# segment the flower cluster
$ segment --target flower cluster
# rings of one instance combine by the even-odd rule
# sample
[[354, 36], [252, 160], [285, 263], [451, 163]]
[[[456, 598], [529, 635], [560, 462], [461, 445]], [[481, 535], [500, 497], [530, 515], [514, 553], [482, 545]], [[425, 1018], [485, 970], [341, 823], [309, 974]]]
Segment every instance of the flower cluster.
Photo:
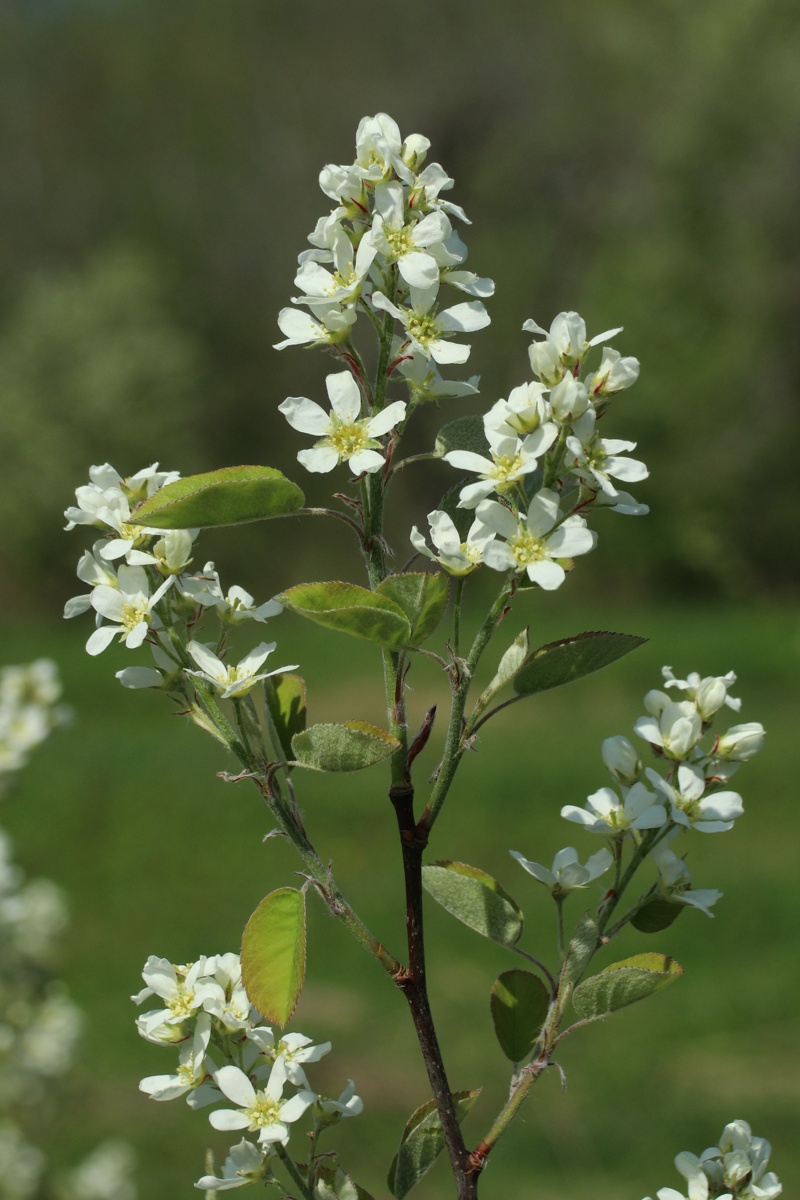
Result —
[[[90, 655], [100, 654], [115, 640], [134, 650], [147, 642], [152, 652], [153, 666], [129, 666], [117, 672], [117, 677], [126, 688], [160, 687], [188, 701], [190, 712], [193, 680], [225, 699], [245, 696], [259, 681], [288, 667], [257, 673], [275, 648], [275, 643], [259, 642], [235, 667], [225, 661], [227, 633], [249, 621], [260, 625], [283, 610], [274, 599], [257, 605], [252, 595], [237, 585], [225, 592], [213, 562], [206, 563], [201, 571], [191, 571], [192, 551], [199, 530], [160, 531], [130, 524], [136, 505], [163, 486], [180, 478], [177, 472], [160, 472], [156, 463], [126, 479], [108, 464], [90, 468], [90, 483], [76, 490], [77, 505], [66, 510], [67, 529], [87, 524], [104, 534], [80, 560], [76, 574], [92, 590], [67, 600], [64, 613], [67, 619], [94, 610], [96, 627], [85, 646]], [[210, 644], [198, 640], [197, 633], [203, 619], [215, 622], [215, 638]]]
[[[306, 397], [289, 397], [279, 408], [294, 429], [319, 438], [313, 449], [300, 451], [297, 459], [310, 471], [327, 472], [346, 460], [355, 475], [381, 470], [387, 455], [381, 439], [404, 421], [412, 407], [425, 400], [475, 394], [477, 382], [443, 380], [438, 365], [465, 363], [470, 353], [469, 345], [451, 338], [483, 329], [490, 321], [482, 300], [494, 294], [494, 283], [464, 268], [468, 250], [451, 221], [467, 222], [463, 209], [441, 197], [454, 183], [438, 163], [425, 164], [430, 142], [417, 133], [403, 140], [395, 122], [385, 112], [361, 120], [356, 137], [356, 158], [350, 165], [327, 165], [320, 174], [320, 188], [335, 205], [308, 236], [311, 248], [301, 253], [295, 283], [301, 294], [279, 313], [278, 324], [286, 339], [275, 346], [310, 345], [334, 348], [353, 370], [329, 375], [326, 380], [330, 412]], [[363, 313], [391, 342], [387, 375], [396, 370], [408, 391], [408, 402], [398, 400], [372, 411], [363, 372], [352, 338], [358, 314]], [[445, 284], [471, 298], [448, 307], [439, 294]]]
[[580, 376], [591, 348], [619, 332], [614, 329], [587, 341], [585, 324], [576, 312], [557, 315], [548, 333], [530, 320], [522, 328], [545, 335], [531, 345], [530, 360], [538, 379], [518, 385], [483, 416], [483, 449], [453, 448], [442, 455], [447, 463], [477, 477], [461, 489], [458, 508], [475, 512], [475, 520], [462, 539], [453, 516], [439, 509], [429, 513], [432, 541], [439, 553], [430, 552], [416, 526], [411, 534], [412, 545], [454, 575], [465, 575], [482, 562], [498, 571], [511, 572], [549, 591], [561, 586], [573, 558], [589, 552], [596, 544], [596, 535], [589, 530], [584, 513], [596, 504], [633, 516], [646, 513], [648, 508], [617, 488], [617, 481], [634, 482], [648, 477], [646, 465], [625, 455], [636, 443], [600, 437], [596, 427], [614, 394], [631, 385], [638, 376], [638, 361], [605, 347], [599, 368]]
[[665, 691], [651, 690], [644, 698], [646, 713], [635, 722], [634, 731], [650, 745], [663, 771], [644, 766], [634, 745], [622, 735], [604, 739], [601, 756], [616, 786], [603, 786], [587, 798], [586, 806], [566, 805], [560, 810], [563, 818], [609, 839], [609, 848], [592, 855], [583, 866], [573, 846], [557, 852], [552, 868], [530, 861], [517, 851], [511, 852], [526, 871], [549, 888], [555, 897], [583, 887], [621, 861], [621, 842], [631, 838], [639, 856], [651, 855], [659, 877], [653, 892], [672, 902], [692, 906], [711, 916], [710, 908], [722, 895], [715, 889], [692, 889], [689, 869], [669, 845], [684, 829], [710, 833], [729, 830], [743, 811], [742, 797], [724, 786], [732, 774], [762, 747], [766, 733], [758, 722], [732, 726], [723, 734], [715, 734], [710, 727], [724, 705], [738, 712], [740, 701], [727, 693], [737, 678], [732, 671], [724, 676], [702, 678], [694, 672], [685, 680], [676, 679], [670, 667], [662, 668], [667, 687], [674, 687], [687, 698], [675, 701]]
[[132, 998], [138, 1004], [153, 998], [159, 1005], [139, 1016], [136, 1023], [141, 1036], [156, 1045], [180, 1045], [176, 1073], [143, 1078], [139, 1088], [155, 1100], [164, 1101], [184, 1096], [193, 1110], [222, 1101], [228, 1104], [209, 1113], [210, 1125], [221, 1131], [243, 1130], [257, 1135], [254, 1141], [244, 1138], [232, 1148], [219, 1176], [207, 1173], [195, 1185], [207, 1191], [224, 1190], [271, 1177], [273, 1156], [289, 1143], [291, 1126], [311, 1108], [315, 1138], [323, 1128], [361, 1112], [363, 1105], [351, 1079], [338, 1099], [323, 1098], [311, 1089], [304, 1068], [329, 1053], [331, 1042], [315, 1045], [301, 1033], [274, 1034], [250, 1003], [242, 983], [240, 959], [235, 953], [203, 957], [189, 965], [177, 965], [151, 955], [142, 972], [146, 987]]
[[[699, 1157], [689, 1152], [681, 1152], [675, 1159], [675, 1167], [688, 1183], [688, 1200], [772, 1200], [782, 1194], [782, 1186], [774, 1173], [765, 1171], [771, 1152], [770, 1143], [764, 1138], [753, 1136], [749, 1124], [743, 1120], [738, 1119], [726, 1125], [718, 1144], [704, 1150]], [[669, 1187], [660, 1189], [657, 1193], [658, 1200], [687, 1200], [683, 1193]]]
[[13, 773], [26, 766], [30, 751], [45, 740], [54, 729], [68, 720], [70, 711], [59, 703], [61, 688], [55, 664], [51, 660], [41, 659], [28, 664], [4, 666], [0, 671], [0, 794]]

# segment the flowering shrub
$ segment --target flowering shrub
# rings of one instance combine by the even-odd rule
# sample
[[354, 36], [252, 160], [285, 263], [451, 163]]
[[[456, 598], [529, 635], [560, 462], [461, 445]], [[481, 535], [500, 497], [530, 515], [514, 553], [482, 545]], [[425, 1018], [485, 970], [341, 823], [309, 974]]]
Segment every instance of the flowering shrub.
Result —
[[[403, 1200], [446, 1148], [460, 1200], [476, 1196], [482, 1169], [538, 1078], [557, 1062], [557, 1049], [572, 1032], [673, 984], [684, 972], [668, 953], [645, 951], [588, 973], [625, 925], [645, 936], [666, 931], [688, 908], [711, 916], [719, 891], [693, 887], [683, 844], [696, 833], [724, 833], [743, 813], [742, 798], [728, 786], [734, 773], [762, 747], [765, 730], [755, 722], [714, 729], [724, 708], [739, 711], [734, 674], [678, 679], [668, 666], [634, 726], [640, 749], [623, 736], [607, 737], [601, 754], [612, 781], [560, 815], [606, 844], [592, 853], [565, 846], [549, 867], [511, 851], [518, 863], [553, 895], [556, 919], [553, 951], [522, 949], [523, 911], [499, 883], [477, 867], [444, 859], [423, 864], [423, 856], [466, 752], [506, 707], [599, 670], [637, 648], [643, 638], [592, 630], [537, 648], [524, 627], [498, 654], [494, 638], [518, 612], [524, 623], [539, 590], [556, 591], [594, 546], [607, 513], [642, 517], [648, 507], [620, 485], [639, 485], [649, 474], [628, 439], [602, 436], [639, 372], [639, 362], [609, 345], [619, 327], [591, 337], [577, 312], [560, 312], [547, 329], [528, 319], [530, 376], [477, 416], [460, 415], [445, 423], [429, 452], [402, 457], [405, 432], [420, 405], [477, 395], [479, 380], [446, 377], [470, 356], [468, 336], [488, 325], [493, 282], [465, 268], [464, 211], [446, 197], [453, 184], [420, 134], [404, 139], [386, 113], [360, 123], [353, 163], [324, 167], [319, 184], [333, 206], [319, 219], [299, 260], [296, 298], [278, 315], [283, 347], [318, 347], [335, 361], [318, 398], [290, 396], [277, 407], [293, 429], [313, 442], [296, 459], [309, 473], [338, 473], [332, 507], [306, 507], [300, 487], [273, 467], [239, 466], [184, 479], [154, 465], [125, 478], [109, 465], [91, 467], [89, 483], [79, 488], [66, 527], [89, 526], [97, 539], [78, 564], [78, 576], [91, 589], [67, 602], [66, 617], [95, 612], [86, 651], [99, 655], [114, 641], [149, 656], [117, 672], [123, 687], [155, 687], [231, 753], [238, 769], [227, 779], [251, 779], [303, 861], [304, 886], [276, 888], [263, 899], [244, 930], [241, 957], [225, 953], [182, 965], [151, 957], [137, 1001], [155, 1000], [136, 1023], [146, 1040], [179, 1048], [176, 1073], [146, 1077], [140, 1087], [157, 1101], [185, 1096], [192, 1109], [212, 1104], [211, 1126], [243, 1134], [219, 1171], [211, 1164], [195, 1186], [213, 1192], [260, 1181], [307, 1200], [369, 1200], [331, 1152], [316, 1150], [320, 1133], [362, 1109], [351, 1080], [337, 1101], [318, 1096], [304, 1071], [331, 1047], [286, 1028], [305, 977], [305, 896], [315, 895], [390, 977], [408, 1002], [432, 1092], [409, 1118], [387, 1177], [392, 1195]], [[509, 1097], [470, 1149], [460, 1127], [478, 1092], [451, 1092], [428, 1002], [423, 927], [423, 889], [457, 919], [525, 962], [502, 972], [490, 991], [496, 1037], [510, 1064]], [[341, 892], [328, 859], [315, 849], [297, 798], [304, 770], [335, 773], [373, 768], [387, 763], [389, 797], [396, 813], [403, 869], [407, 948], [403, 961], [380, 943]], [[362, 552], [368, 586], [345, 580], [296, 583], [260, 604], [238, 584], [225, 591], [213, 563], [194, 565], [194, 545], [202, 528], [291, 515], [334, 519], [347, 525]], [[294, 665], [271, 666], [276, 642], [257, 641], [263, 625], [285, 611], [382, 649], [387, 725], [356, 719], [308, 726], [304, 682]], [[410, 547], [439, 570], [395, 569], [383, 522], [391, 480], [397, 471], [439, 459], [451, 473], [426, 533], [410, 528]], [[759, 1139], [739, 1152], [748, 1127], [736, 1121], [737, 1150], [705, 1155], [688, 1173], [690, 1196], [776, 1195]], [[431, 706], [418, 730], [408, 729], [407, 682], [419, 654], [434, 660], [448, 681], [452, 700], [441, 754], [418, 779], [437, 711]], [[497, 593], [469, 646], [462, 638], [461, 617], [470, 577], [480, 570], [496, 577]], [[250, 651], [231, 662], [230, 631], [255, 623]], [[491, 682], [475, 695], [476, 670], [485, 656], [495, 655]], [[566, 900], [582, 892], [584, 909], [566, 923]], [[300, 1148], [292, 1126], [310, 1125], [310, 1141]], [[449, 611], [452, 624], [433, 650], [430, 643]]]

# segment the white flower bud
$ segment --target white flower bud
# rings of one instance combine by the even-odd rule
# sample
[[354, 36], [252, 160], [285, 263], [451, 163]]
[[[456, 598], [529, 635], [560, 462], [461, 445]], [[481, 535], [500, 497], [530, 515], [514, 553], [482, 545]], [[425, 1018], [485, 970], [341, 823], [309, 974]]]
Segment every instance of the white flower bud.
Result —
[[623, 735], [605, 738], [602, 744], [601, 751], [603, 760], [607, 768], [616, 781], [624, 786], [630, 786], [642, 777], [642, 763], [631, 743]]
[[733, 726], [719, 739], [715, 751], [716, 755], [723, 759], [738, 761], [747, 761], [762, 749], [765, 737], [765, 731], [762, 725], [756, 721], [744, 724]]

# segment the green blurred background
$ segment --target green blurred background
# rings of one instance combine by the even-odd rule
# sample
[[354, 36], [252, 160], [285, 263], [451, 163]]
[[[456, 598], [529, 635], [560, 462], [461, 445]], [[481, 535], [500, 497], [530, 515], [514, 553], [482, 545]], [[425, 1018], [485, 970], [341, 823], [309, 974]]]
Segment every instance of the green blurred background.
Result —
[[[800, 12], [781, 0], [544, 3], [410, 0], [402, 8], [260, 0], [117, 0], [104, 3], [6, 0], [0, 6], [0, 416], [0, 562], [4, 591], [3, 662], [48, 653], [60, 660], [77, 720], [33, 765], [5, 815], [26, 869], [58, 878], [71, 892], [76, 924], [64, 957], [71, 984], [93, 1021], [83, 1067], [71, 1085], [75, 1105], [53, 1135], [68, 1157], [103, 1134], [129, 1135], [140, 1147], [143, 1197], [189, 1197], [208, 1133], [203, 1118], [138, 1096], [139, 1076], [168, 1070], [167, 1056], [136, 1039], [126, 1001], [148, 952], [181, 959], [236, 946], [244, 920], [266, 889], [290, 881], [294, 864], [278, 842], [260, 843], [269, 823], [253, 796], [214, 779], [225, 763], [200, 734], [169, 721], [159, 696], [124, 694], [112, 678], [124, 655], [90, 661], [81, 650], [88, 628], [58, 624], [83, 541], [61, 534], [62, 513], [91, 463], [109, 461], [126, 474], [156, 459], [184, 474], [247, 460], [293, 470], [298, 439], [274, 411], [286, 394], [319, 395], [328, 361], [316, 354], [271, 349], [307, 233], [329, 203], [316, 186], [323, 163], [350, 161], [358, 118], [380, 110], [429, 137], [469, 215], [470, 266], [497, 279], [490, 330], [475, 336], [469, 368], [482, 374], [483, 399], [424, 413], [414, 438], [423, 449], [443, 419], [488, 405], [528, 375], [525, 317], [546, 325], [561, 308], [579, 308], [593, 332], [622, 323], [618, 349], [641, 358], [642, 378], [615, 406], [613, 435], [634, 438], [653, 475], [636, 493], [652, 507], [647, 519], [603, 518], [600, 545], [555, 597], [537, 597], [508, 635], [529, 619], [543, 641], [591, 626], [651, 634], [649, 646], [605, 675], [508, 713], [468, 764], [433, 851], [496, 871], [550, 937], [546, 904], [506, 855], [508, 846], [545, 861], [567, 839], [552, 814], [600, 785], [599, 739], [629, 729], [665, 661], [681, 673], [739, 671], [745, 719], [762, 719], [771, 732], [765, 755], [740, 776], [748, 812], [740, 830], [691, 848], [696, 883], [725, 890], [715, 923], [690, 913], [658, 942], [690, 969], [687, 981], [566, 1046], [567, 1096], [548, 1078], [484, 1177], [485, 1196], [636, 1197], [673, 1181], [672, 1154], [715, 1141], [725, 1121], [741, 1115], [776, 1143], [775, 1164], [791, 1195], [800, 1183], [797, 1070], [796, 684], [800, 639], [794, 602], [798, 569], [798, 185]], [[332, 1091], [353, 1074], [370, 1110], [342, 1133], [376, 1189], [406, 1115], [426, 1094], [401, 1004], [317, 912], [298, 1028], [334, 1040], [335, 1054], [318, 1075]], [[389, 810], [377, 772], [335, 786], [308, 785], [303, 800], [322, 854], [331, 854], [372, 923], [396, 947], [403, 931], [384, 882], [396, 868]], [[431, 940], [448, 957], [433, 987], [456, 1087], [485, 1085], [488, 1098], [469, 1126], [476, 1138], [505, 1088], [503, 1059], [491, 1043], [485, 997], [503, 956], [433, 912]], [[305, 577], [360, 576], [345, 534], [290, 521], [204, 537], [200, 553], [261, 597]], [[313, 720], [336, 714], [335, 681], [345, 674], [350, 716], [381, 721], [373, 657], [285, 618], [274, 627], [286, 659], [300, 662], [310, 681]], [[399, 477], [398, 549], [453, 477], [440, 465]], [[423, 668], [413, 695], [420, 714], [441, 687]], [[421, 1186], [425, 1197], [449, 1195], [442, 1172]], [[304, 478], [310, 499], [323, 499], [327, 481]]]

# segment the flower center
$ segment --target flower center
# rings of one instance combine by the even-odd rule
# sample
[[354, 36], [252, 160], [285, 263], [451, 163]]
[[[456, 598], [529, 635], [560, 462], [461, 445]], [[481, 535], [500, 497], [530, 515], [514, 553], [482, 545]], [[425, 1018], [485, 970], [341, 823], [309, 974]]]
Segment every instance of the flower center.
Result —
[[493, 456], [494, 468], [491, 475], [497, 482], [499, 491], [503, 490], [503, 485], [515, 481], [519, 474], [522, 464], [521, 455], [517, 454], [513, 456], [509, 455]]
[[404, 226], [400, 227], [392, 227], [384, 226], [383, 231], [384, 236], [390, 248], [393, 257], [398, 258], [412, 251], [414, 247], [412, 237], [412, 228]]
[[546, 549], [543, 540], [535, 537], [526, 528], [522, 528], [507, 542], [519, 567], [524, 567], [533, 562], [539, 561], [547, 557]]
[[255, 1101], [245, 1112], [250, 1121], [249, 1127], [250, 1131], [270, 1126], [280, 1121], [280, 1105], [277, 1101], [270, 1098], [262, 1091], [257, 1091]]
[[195, 994], [193, 989], [187, 989], [180, 985], [176, 995], [167, 1001], [167, 1006], [174, 1015], [182, 1017], [189, 1016], [193, 1011]]
[[407, 328], [409, 335], [421, 345], [425, 345], [431, 341], [436, 340], [441, 334], [441, 330], [430, 313], [421, 313], [411, 312], [408, 317]]
[[350, 458], [359, 451], [370, 447], [371, 441], [366, 429], [367, 421], [358, 421], [350, 423], [340, 423], [332, 416], [332, 423], [336, 421], [327, 441], [339, 454], [340, 459]]
[[143, 621], [148, 621], [149, 615], [149, 602], [141, 595], [125, 603], [120, 621], [121, 626], [125, 634], [129, 634]]
[[336, 271], [332, 276], [331, 281], [327, 286], [325, 290], [327, 294], [333, 296], [340, 290], [347, 290], [357, 283], [358, 279], [355, 269], [352, 263], [346, 267]]

